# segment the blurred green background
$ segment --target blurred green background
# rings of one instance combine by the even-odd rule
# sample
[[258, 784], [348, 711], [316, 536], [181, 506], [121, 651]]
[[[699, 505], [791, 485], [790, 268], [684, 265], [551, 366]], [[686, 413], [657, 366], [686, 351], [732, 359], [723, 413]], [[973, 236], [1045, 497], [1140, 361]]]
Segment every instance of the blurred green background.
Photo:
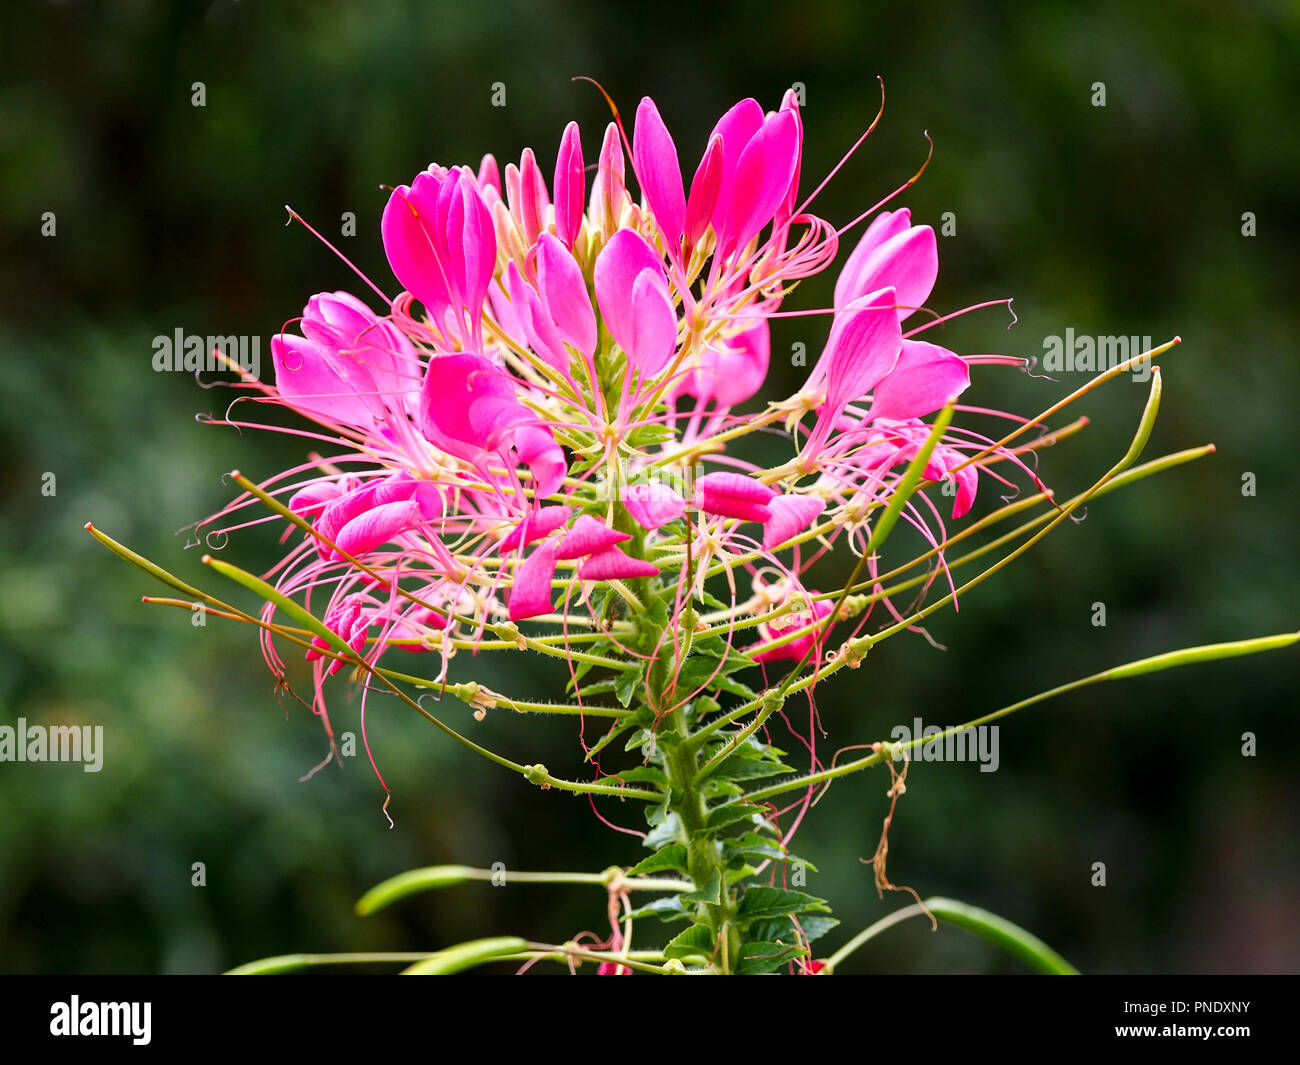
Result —
[[[931, 166], [902, 200], [925, 223], [955, 214], [956, 235], [942, 238], [937, 308], [1015, 295], [1018, 325], [999, 308], [956, 321], [942, 339], [954, 349], [1042, 356], [1045, 336], [1065, 333], [1185, 338], [1165, 363], [1165, 409], [1148, 454], [1215, 442], [1217, 455], [1106, 499], [930, 626], [945, 652], [904, 636], [819, 691], [825, 750], [885, 737], [898, 720], [950, 724], [1095, 669], [1177, 646], [1294, 630], [1300, 622], [1296, 521], [1300, 196], [1300, 8], [1279, 3], [909, 5], [812, 0], [785, 7], [720, 2], [669, 16], [596, 3], [8, 2], [0, 15], [0, 435], [0, 722], [104, 724], [105, 769], [0, 763], [0, 970], [15, 972], [208, 972], [276, 952], [424, 948], [498, 932], [561, 940], [603, 922], [602, 895], [554, 888], [463, 886], [361, 921], [350, 906], [368, 885], [408, 866], [449, 862], [592, 871], [638, 858], [637, 840], [604, 829], [582, 801], [541, 791], [469, 759], [408, 710], [377, 699], [368, 710], [371, 742], [394, 796], [390, 832], [376, 779], [361, 757], [298, 782], [325, 751], [319, 725], [292, 700], [277, 701], [250, 630], [139, 603], [161, 589], [95, 544], [81, 528], [88, 520], [194, 582], [211, 580], [176, 529], [217, 509], [231, 494], [220, 474], [237, 467], [259, 478], [301, 458], [294, 440], [196, 425], [231, 397], [150, 368], [155, 334], [250, 334], [267, 340], [316, 291], [361, 287], [302, 227], [284, 227], [286, 202], [336, 239], [361, 268], [392, 291], [377, 228], [386, 193], [430, 163], [514, 158], [529, 144], [549, 169], [564, 122], [579, 119], [590, 161], [608, 112], [581, 74], [598, 78], [630, 115], [642, 94], [654, 95], [691, 169], [718, 114], [747, 94], [774, 108], [792, 82], [806, 86], [804, 188], [812, 188], [876, 114], [881, 74], [889, 96], [882, 124], [817, 201], [817, 212], [842, 224], [909, 177], [935, 141]], [[993, 909], [1035, 931], [1088, 971], [1282, 971], [1300, 968], [1300, 807], [1293, 721], [1300, 661], [1295, 650], [1094, 688], [1006, 721], [996, 774], [965, 764], [915, 764], [890, 837], [893, 880]], [[868, 865], [888, 802], [879, 770], [840, 782], [802, 828], [796, 848], [821, 869], [808, 880], [846, 922], [829, 945], [908, 900], [876, 897]], [[1146, 388], [1122, 379], [1087, 397], [1088, 432], [1043, 455], [1041, 474], [1062, 493], [1084, 488], [1124, 450]], [[852, 964], [869, 972], [1012, 971], [1017, 967], [962, 933], [913, 924], [873, 942]], [[575, 770], [574, 724], [494, 714], [479, 726], [457, 705], [449, 719], [522, 761]], [[1084, 381], [986, 369], [970, 401], [1032, 413]], [[796, 342], [821, 350], [815, 319], [778, 324], [771, 395], [800, 383], [782, 355]], [[492, 684], [541, 694], [559, 680], [514, 656]], [[270, 535], [255, 529], [224, 549], [251, 569], [275, 556]], [[337, 729], [356, 730], [358, 707], [340, 680], [332, 703]], [[805, 285], [798, 306], [826, 305], [831, 276]], [[640, 811], [605, 805], [606, 817], [636, 827]], [[337, 237], [345, 211], [356, 212], [357, 236]], [[191, 863], [206, 863], [207, 886], [191, 887]], [[1259, 738], [1255, 758], [1239, 753], [1245, 731]], [[507, 107], [490, 106], [494, 82], [505, 83]], [[1108, 886], [1091, 886], [1096, 861], [1106, 862]], [[1092, 626], [1093, 603], [1106, 603], [1107, 626]]]

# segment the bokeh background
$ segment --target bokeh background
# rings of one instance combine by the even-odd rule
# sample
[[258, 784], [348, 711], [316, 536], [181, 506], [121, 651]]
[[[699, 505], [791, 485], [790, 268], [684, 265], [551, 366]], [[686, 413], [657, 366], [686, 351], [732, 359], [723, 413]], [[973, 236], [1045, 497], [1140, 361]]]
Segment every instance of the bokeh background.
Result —
[[[151, 368], [152, 337], [174, 332], [257, 335], [265, 343], [314, 291], [358, 287], [348, 269], [284, 214], [286, 202], [337, 239], [361, 269], [392, 290], [377, 230], [385, 192], [426, 166], [535, 149], [547, 169], [566, 120], [579, 119], [589, 160], [608, 115], [600, 95], [572, 75], [597, 77], [629, 114], [642, 94], [655, 96], [691, 168], [717, 115], [746, 94], [773, 108], [791, 83], [806, 86], [804, 187], [824, 175], [877, 112], [882, 75], [889, 98], [882, 124], [818, 200], [818, 213], [843, 223], [914, 173], [934, 139], [934, 161], [903, 200], [923, 222], [954, 213], [957, 233], [941, 239], [940, 308], [1014, 295], [1018, 325], [997, 309], [954, 322], [943, 341], [958, 350], [1038, 355], [1052, 333], [1185, 338], [1165, 363], [1165, 409], [1148, 454], [1215, 442], [1217, 455], [1106, 499], [930, 627], [943, 652], [918, 637], [895, 639], [819, 694], [828, 748], [885, 737], [897, 720], [951, 724], [1083, 673], [1177, 646], [1293, 630], [1300, 624], [1296, 491], [1300, 196], [1300, 9], [1290, 2], [913, 5], [808, 0], [788, 7], [720, 2], [667, 14], [598, 3], [27, 2], [0, 12], [0, 497], [0, 722], [104, 724], [105, 769], [0, 764], [0, 970], [14, 972], [210, 972], [270, 953], [431, 947], [504, 931], [560, 941], [603, 921], [599, 892], [467, 885], [361, 921], [350, 907], [366, 886], [407, 866], [448, 862], [593, 871], [637, 859], [637, 840], [606, 830], [580, 801], [544, 792], [469, 760], [420, 719], [382, 700], [370, 708], [370, 740], [394, 796], [390, 831], [375, 777], [360, 757], [299, 782], [325, 751], [318, 724], [295, 702], [277, 701], [249, 630], [139, 603], [160, 589], [88, 538], [87, 520], [195, 582], [210, 579], [176, 530], [225, 502], [224, 470], [265, 475], [299, 458], [292, 439], [203, 427], [194, 415], [221, 412], [230, 395]], [[996, 774], [968, 765], [915, 764], [890, 837], [893, 880], [988, 907], [1034, 930], [1089, 972], [1285, 971], [1300, 968], [1300, 812], [1294, 718], [1300, 658], [1294, 650], [1089, 689], [1005, 722]], [[797, 848], [820, 869], [808, 880], [846, 922], [830, 945], [907, 900], [875, 897], [868, 865], [886, 808], [886, 777], [869, 773], [840, 782], [802, 829]], [[1042, 473], [1060, 492], [1079, 491], [1123, 451], [1146, 389], [1121, 379], [1080, 404], [1092, 428], [1043, 456]], [[1016, 966], [961, 932], [913, 924], [876, 939], [852, 964], [862, 972], [1014, 971]], [[478, 726], [457, 706], [450, 718], [521, 760], [576, 767], [573, 724], [494, 714]], [[1054, 383], [995, 368], [980, 375], [971, 400], [1031, 413], [1084, 381], [1076, 373]], [[812, 319], [777, 325], [772, 392], [799, 384], [782, 353], [821, 345]], [[511, 691], [544, 691], [558, 680], [514, 656], [491, 681]], [[274, 557], [270, 536], [253, 531], [224, 549], [250, 568]], [[333, 704], [339, 730], [356, 729], [357, 706], [340, 681]], [[802, 306], [826, 305], [829, 276], [798, 293]], [[639, 811], [604, 806], [607, 817], [635, 826]], [[356, 212], [357, 236], [338, 237], [345, 211]], [[1257, 735], [1257, 756], [1241, 756], [1242, 733]], [[191, 863], [202, 861], [208, 884], [191, 887]], [[43, 213], [55, 212], [57, 235], [41, 236]], [[1107, 886], [1091, 885], [1096, 861], [1106, 862]]]

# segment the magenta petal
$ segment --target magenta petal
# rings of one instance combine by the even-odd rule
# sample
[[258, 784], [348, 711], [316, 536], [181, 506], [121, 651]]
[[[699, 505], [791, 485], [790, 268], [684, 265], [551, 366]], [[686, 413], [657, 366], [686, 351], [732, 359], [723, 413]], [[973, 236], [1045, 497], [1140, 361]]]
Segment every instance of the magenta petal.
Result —
[[575, 522], [572, 528], [560, 540], [557, 558], [567, 560], [571, 560], [598, 553], [618, 543], [633, 539], [630, 534], [614, 530], [590, 515], [581, 515]]
[[765, 117], [763, 109], [753, 98], [746, 98], [735, 105], [724, 114], [710, 135], [710, 141], [715, 136], [720, 138], [724, 145], [722, 170], [719, 195], [713, 213], [714, 230], [720, 230], [723, 218], [728, 209], [731, 189], [735, 172], [743, 151], [764, 124]]
[[665, 277], [662, 257], [634, 230], [625, 228], [617, 231], [598, 255], [594, 270], [594, 285], [600, 314], [616, 343], [627, 351], [632, 340], [634, 315], [632, 301], [633, 286], [640, 274], [646, 270], [657, 271], [660, 277]]
[[556, 442], [550, 429], [544, 425], [529, 424], [519, 426], [514, 433], [515, 448], [521, 461], [528, 465], [533, 478], [535, 494], [538, 499], [546, 498], [559, 490], [568, 471], [568, 467], [562, 446]]
[[724, 145], [721, 136], [715, 134], [711, 139], [691, 184], [686, 213], [685, 227], [686, 247], [691, 249], [703, 236], [712, 219], [722, 183], [724, 158]]
[[525, 148], [522, 154], [518, 174], [519, 201], [518, 205], [519, 215], [526, 238], [530, 244], [536, 241], [544, 225], [549, 199], [542, 173], [531, 148]]
[[442, 312], [449, 303], [445, 272], [439, 260], [437, 249], [440, 242], [434, 228], [440, 179], [428, 172], [416, 176], [411, 186], [398, 186], [391, 195], [382, 216], [381, 231], [386, 254], [393, 272], [403, 286], [430, 311], [435, 320], [441, 320]]
[[517, 401], [513, 379], [501, 368], [480, 355], [468, 353], [434, 355], [430, 360], [421, 397], [420, 412], [421, 429], [429, 439], [444, 446], [462, 445], [456, 451], [463, 457], [471, 457], [473, 448], [491, 452], [510, 445], [517, 426], [538, 422], [538, 417]]
[[290, 406], [309, 417], [368, 427], [377, 413], [382, 414], [382, 405], [377, 402], [375, 382], [366, 369], [353, 360], [333, 355], [320, 345], [292, 334], [280, 333], [271, 338], [271, 350], [277, 389]]
[[504, 554], [518, 547], [520, 543], [529, 544], [547, 535], [567, 522], [573, 510], [567, 506], [547, 506], [525, 516], [520, 522], [499, 544], [499, 550]]
[[894, 307], [895, 291], [888, 288], [857, 299], [837, 319], [823, 359], [826, 364], [826, 408], [839, 414], [847, 404], [861, 397], [894, 368], [901, 349], [902, 337]]
[[537, 259], [537, 288], [543, 305], [565, 341], [576, 350], [589, 357], [595, 352], [597, 332], [594, 310], [581, 269], [571, 253], [554, 237], [546, 232], [539, 240]]
[[635, 171], [648, 205], [658, 224], [671, 254], [676, 255], [684, 232], [686, 208], [680, 166], [675, 146], [655, 105], [649, 97], [644, 97], [638, 107], [633, 138], [633, 158]]
[[337, 481], [331, 480], [309, 484], [293, 494], [288, 502], [289, 509], [299, 515], [314, 513], [326, 504], [339, 496], [341, 490]]
[[510, 262], [507, 269], [506, 279], [511, 301], [511, 309], [530, 347], [548, 363], [563, 374], [568, 375], [570, 358], [563, 337], [543, 303], [541, 296], [524, 280], [515, 263]]
[[954, 476], [957, 482], [957, 492], [952, 514], [954, 520], [964, 517], [972, 508], [976, 497], [978, 482], [978, 467], [972, 464], [957, 471]]
[[766, 503], [772, 500], [777, 494], [773, 489], [759, 481], [740, 473], [730, 472], [715, 472], [700, 477], [695, 483], [697, 490], [709, 493], [732, 496], [739, 499], [757, 503]]
[[361, 557], [400, 534], [420, 526], [426, 520], [418, 503], [414, 499], [383, 504], [368, 510], [349, 521], [340, 531], [335, 541], [340, 553]]
[[912, 226], [894, 235], [873, 249], [858, 269], [850, 285], [845, 285], [842, 293], [837, 283], [837, 308], [839, 296], [845, 295], [851, 298], [887, 286], [895, 287], [898, 317], [903, 320], [924, 304], [933, 289], [938, 271], [937, 243], [933, 229], [928, 226]]
[[895, 366], [874, 388], [870, 417], [897, 420], [923, 417], [940, 409], [966, 389], [970, 383], [969, 367], [965, 360], [944, 348], [923, 341], [903, 340], [899, 357]]
[[798, 121], [791, 111], [782, 111], [768, 119], [745, 148], [735, 170], [720, 239], [723, 254], [734, 248], [743, 247], [770, 221], [787, 195], [798, 160]]
[[580, 566], [576, 575], [583, 580], [631, 579], [656, 576], [659, 572], [658, 568], [647, 562], [632, 558], [615, 546], [611, 546], [590, 556]]
[[659, 372], [672, 357], [676, 347], [677, 331], [677, 320], [661, 271], [656, 268], [642, 271], [636, 278], [631, 291], [632, 313], [632, 330], [626, 350], [631, 364], [642, 376], [653, 375]]
[[686, 509], [686, 504], [679, 494], [668, 485], [661, 483], [632, 485], [626, 489], [623, 502], [631, 516], [646, 530], [655, 530], [680, 517]]
[[707, 513], [749, 521], [767, 522], [773, 514], [767, 505], [776, 495], [772, 489], [758, 481], [738, 473], [720, 472], [706, 475], [696, 480], [696, 506]]
[[749, 654], [757, 662], [768, 662], [782, 660], [801, 661], [814, 646], [820, 630], [816, 629], [783, 645], [764, 650], [764, 644], [770, 642], [824, 620], [833, 610], [832, 602], [818, 599], [813, 605], [813, 613], [801, 612], [788, 615], [767, 625], [768, 640], [759, 643]]
[[869, 260], [879, 247], [895, 236], [908, 230], [911, 226], [910, 211], [905, 208], [895, 211], [883, 211], [874, 218], [863, 234], [841, 271], [834, 290], [834, 307], [838, 311], [868, 290], [861, 285], [862, 273]]
[[509, 615], [511, 620], [516, 622], [552, 612], [551, 583], [556, 567], [556, 542], [552, 540], [542, 544], [527, 558], [517, 571], [509, 600]]
[[820, 498], [806, 495], [778, 495], [767, 504], [772, 515], [764, 526], [763, 545], [765, 549], [775, 548], [807, 530], [826, 507], [826, 501]]
[[607, 231], [617, 228], [626, 196], [624, 180], [624, 160], [618, 126], [612, 122], [607, 125], [595, 175], [593, 179], [590, 205], [593, 219]]
[[570, 122], [563, 134], [557, 159], [553, 187], [555, 195], [555, 218], [556, 232], [565, 245], [571, 248], [579, 233], [583, 217], [585, 194], [585, 174], [579, 129], [576, 122]]

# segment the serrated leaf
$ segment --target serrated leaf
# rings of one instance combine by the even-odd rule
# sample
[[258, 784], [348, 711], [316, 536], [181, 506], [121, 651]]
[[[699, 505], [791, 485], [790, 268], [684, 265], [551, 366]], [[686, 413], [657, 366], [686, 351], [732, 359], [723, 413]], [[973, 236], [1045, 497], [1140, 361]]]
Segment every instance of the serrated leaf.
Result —
[[703, 903], [717, 906], [721, 901], [722, 882], [718, 871], [714, 870], [705, 884], [697, 890], [679, 896], [683, 904]]
[[[777, 919], [756, 921], [749, 927], [748, 935], [756, 940], [790, 943], [798, 939], [791, 916], [784, 916]], [[814, 941], [824, 935], [840, 923], [838, 919], [828, 916], [813, 914], [799, 916], [799, 926], [808, 941]]]
[[643, 679], [643, 669], [638, 669], [621, 671], [615, 682], [615, 694], [618, 701], [625, 708], [629, 706]]
[[645, 846], [652, 849], [657, 849], [662, 846], [680, 839], [682, 829], [679, 816], [675, 813], [670, 813], [663, 821], [651, 829], [644, 841]]
[[752, 941], [742, 945], [739, 952], [741, 957], [735, 967], [736, 975], [757, 975], [771, 972], [781, 968], [807, 952], [803, 948], [793, 943], [785, 944], [767, 941]]
[[693, 956], [711, 957], [714, 952], [714, 938], [710, 929], [702, 925], [692, 925], [669, 942], [664, 949], [665, 958], [683, 958]]
[[746, 802], [736, 802], [717, 807], [710, 811], [706, 819], [705, 827], [696, 833], [697, 838], [715, 833], [719, 830], [733, 824], [751, 819], [760, 809], [753, 804]]
[[797, 913], [830, 913], [829, 909], [824, 900], [802, 892], [760, 885], [748, 888], [737, 906], [736, 922], [743, 926], [759, 920], [764, 920]]
[[776, 760], [739, 754], [728, 758], [711, 773], [708, 779], [737, 780], [759, 779], [780, 774], [795, 772], [792, 768]]
[[638, 919], [649, 916], [653, 916], [664, 922], [685, 919], [690, 916], [677, 895], [670, 895], [655, 899], [631, 912], [628, 916], [633, 919]]
[[665, 870], [673, 870], [685, 872], [688, 858], [687, 848], [678, 842], [667, 846], [644, 859], [629, 870], [627, 876], [643, 875], [654, 872]]
[[717, 677], [714, 683], [715, 688], [746, 700], [753, 700], [757, 698], [757, 693], [749, 686], [729, 676], [724, 676]]
[[612, 778], [616, 778], [629, 783], [651, 783], [666, 791], [668, 784], [667, 777], [662, 770], [654, 766], [647, 766], [643, 765], [607, 774]]

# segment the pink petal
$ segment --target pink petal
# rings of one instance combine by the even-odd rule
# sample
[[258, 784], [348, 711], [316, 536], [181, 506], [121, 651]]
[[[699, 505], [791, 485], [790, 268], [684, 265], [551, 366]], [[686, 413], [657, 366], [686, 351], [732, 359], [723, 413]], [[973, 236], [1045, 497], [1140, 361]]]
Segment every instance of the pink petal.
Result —
[[759, 662], [768, 662], [782, 660], [800, 661], [815, 645], [821, 628], [815, 628], [807, 634], [778, 647], [763, 650], [764, 642], [771, 642], [781, 637], [809, 626], [815, 620], [820, 622], [831, 613], [833, 606], [829, 600], [818, 600], [813, 605], [813, 613], [800, 612], [788, 615], [766, 626], [769, 640], [760, 643], [749, 653], [753, 659]]
[[524, 620], [552, 612], [551, 583], [556, 567], [556, 541], [548, 540], [536, 549], [518, 569], [510, 595], [509, 606], [509, 616], [512, 621]]
[[421, 430], [431, 441], [462, 457], [474, 460], [475, 449], [493, 453], [511, 444], [515, 428], [539, 421], [535, 414], [517, 401], [513, 380], [504, 370], [480, 355], [469, 353], [435, 354], [430, 360], [421, 396], [420, 413]]
[[854, 300], [836, 320], [818, 368], [823, 370], [826, 394], [825, 408], [839, 414], [847, 404], [861, 397], [893, 368], [901, 350], [902, 336], [894, 310], [895, 294], [893, 289], [885, 289]]
[[908, 230], [911, 226], [910, 211], [906, 208], [895, 211], [883, 211], [876, 216], [863, 234], [841, 271], [834, 290], [834, 307], [838, 311], [867, 290], [860, 283], [862, 272], [868, 261], [878, 248], [891, 238]]
[[570, 122], [563, 133], [557, 160], [553, 185], [555, 196], [555, 222], [557, 234], [566, 246], [572, 247], [579, 233], [583, 217], [585, 194], [585, 174], [579, 129], [576, 122]]
[[902, 321], [923, 305], [933, 289], [938, 271], [937, 243], [933, 229], [928, 226], [913, 226], [896, 234], [872, 250], [842, 293], [852, 299], [861, 294], [888, 286], [895, 287], [898, 317]]
[[307, 485], [292, 495], [288, 505], [290, 510], [301, 516], [317, 511], [327, 503], [338, 497], [341, 491], [339, 483], [333, 479]]
[[383, 408], [375, 396], [376, 388], [370, 373], [354, 360], [340, 357], [317, 344], [292, 334], [280, 333], [271, 338], [271, 350], [277, 389], [291, 407], [310, 417], [369, 428], [375, 417], [383, 415]]
[[660, 572], [656, 567], [645, 561], [631, 558], [616, 546], [611, 546], [586, 558], [579, 568], [577, 574], [580, 580], [590, 580], [630, 579], [656, 576]]
[[665, 278], [662, 257], [634, 230], [624, 228], [615, 233], [599, 254], [594, 269], [594, 285], [600, 314], [616, 343], [627, 352], [632, 339], [634, 314], [632, 302], [633, 286], [638, 276], [646, 270], [658, 271], [659, 276]]
[[537, 240], [545, 221], [545, 212], [550, 203], [543, 176], [531, 148], [525, 148], [522, 154], [519, 170], [519, 215], [526, 239], [531, 244]]
[[686, 509], [686, 504], [679, 494], [668, 485], [661, 483], [630, 485], [626, 490], [623, 501], [630, 515], [646, 530], [655, 530], [680, 517]]
[[704, 234], [712, 219], [722, 183], [724, 164], [724, 147], [722, 137], [715, 134], [710, 140], [700, 164], [692, 181], [686, 213], [685, 228], [686, 245], [688, 249], [694, 247]]
[[550, 429], [544, 425], [529, 424], [519, 426], [514, 433], [515, 449], [521, 461], [528, 465], [533, 478], [536, 498], [541, 499], [552, 495], [559, 490], [568, 471], [568, 467], [562, 447], [556, 442]]
[[511, 307], [530, 347], [548, 363], [563, 374], [568, 375], [570, 358], [564, 343], [564, 339], [544, 305], [541, 297], [522, 277], [516, 265], [512, 260], [507, 267], [506, 280], [511, 300]]
[[361, 557], [405, 532], [418, 527], [426, 521], [418, 502], [411, 500], [387, 503], [374, 507], [355, 517], [344, 525], [335, 541], [340, 553]]
[[485, 190], [491, 188], [500, 197], [502, 193], [502, 188], [499, 168], [495, 157], [490, 154], [485, 154], [481, 161], [477, 177], [479, 188]]
[[696, 481], [696, 507], [708, 513], [744, 520], [765, 522], [773, 515], [767, 505], [776, 495], [772, 489], [758, 481], [738, 473], [720, 472], [706, 475]]
[[744, 150], [763, 125], [765, 118], [763, 108], [753, 98], [747, 98], [736, 104], [723, 115], [712, 132], [710, 140], [715, 136], [722, 139], [724, 147], [720, 190], [713, 214], [714, 231], [720, 231], [724, 217], [729, 209], [730, 192], [738, 163]]
[[624, 160], [618, 126], [612, 122], [607, 125], [596, 172], [593, 180], [591, 198], [591, 212], [593, 219], [607, 233], [617, 228], [624, 203], [627, 197], [624, 181]]
[[561, 538], [557, 555], [559, 559], [571, 560], [598, 553], [618, 543], [633, 539], [630, 534], [612, 529], [592, 516], [583, 514], [577, 519], [572, 528]]
[[882, 417], [895, 420], [923, 417], [940, 409], [966, 389], [970, 383], [969, 367], [965, 360], [944, 348], [923, 341], [903, 340], [899, 357], [894, 369], [878, 382], [874, 389], [870, 418]]
[[573, 512], [569, 506], [546, 506], [525, 516], [520, 522], [499, 544], [499, 549], [502, 554], [508, 553], [522, 543], [526, 545], [535, 542], [566, 523]]
[[772, 514], [764, 528], [763, 545], [765, 549], [775, 548], [807, 530], [824, 510], [827, 503], [821, 498], [805, 495], [778, 495], [767, 504]]
[[671, 359], [676, 348], [677, 320], [661, 270], [656, 268], [642, 271], [636, 278], [631, 291], [632, 313], [632, 332], [626, 347], [630, 364], [644, 377], [658, 373]]
[[391, 195], [383, 213], [381, 224], [382, 239], [391, 268], [401, 284], [430, 311], [435, 320], [441, 320], [441, 312], [450, 302], [445, 273], [436, 250], [442, 242], [434, 228], [440, 179], [428, 172], [417, 175], [410, 186], [398, 186]]
[[647, 203], [659, 226], [670, 254], [677, 255], [684, 229], [686, 211], [681, 172], [676, 148], [653, 101], [645, 96], [638, 107], [633, 138], [634, 168]]
[[564, 340], [576, 350], [589, 357], [594, 353], [597, 341], [597, 330], [594, 311], [581, 269], [572, 255], [557, 238], [545, 232], [539, 240], [537, 259], [537, 289], [544, 307]]
[[735, 169], [720, 240], [723, 255], [732, 249], [745, 246], [772, 218], [787, 194], [798, 162], [798, 121], [790, 111], [782, 111], [768, 119], [745, 148]]

